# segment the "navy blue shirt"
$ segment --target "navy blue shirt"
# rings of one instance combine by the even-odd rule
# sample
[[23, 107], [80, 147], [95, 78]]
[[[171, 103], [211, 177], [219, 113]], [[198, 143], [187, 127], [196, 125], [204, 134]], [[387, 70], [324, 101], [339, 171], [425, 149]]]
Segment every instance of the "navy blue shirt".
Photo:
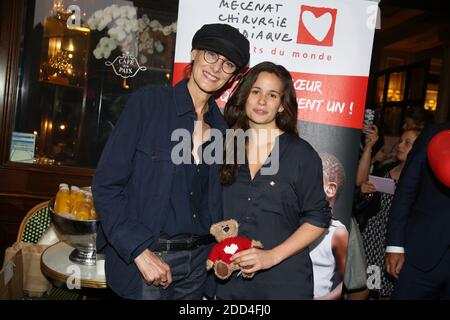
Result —
[[[315, 150], [304, 140], [292, 134], [284, 133], [277, 138], [278, 154], [273, 153], [274, 158], [279, 158], [279, 170], [270, 175], [263, 175], [261, 170], [251, 179], [248, 164], [240, 166], [236, 181], [231, 185], [223, 188], [224, 219], [236, 219], [239, 224], [239, 235], [261, 241], [265, 249], [269, 250], [279, 245], [286, 240], [305, 222], [321, 228], [328, 228], [331, 220], [331, 211], [323, 189], [323, 183], [322, 162]], [[251, 280], [233, 276], [228, 281], [220, 283], [217, 290], [217, 296], [222, 299], [313, 299], [313, 281], [312, 266], [308, 248], [292, 256], [270, 269], [257, 272]], [[271, 164], [267, 161], [262, 167], [267, 167]]]
[[[142, 292], [142, 277], [134, 262], [135, 258], [147, 248], [154, 250], [163, 231], [174, 235], [182, 232], [197, 233], [197, 225], [204, 232], [202, 224], [191, 223], [186, 229], [175, 220], [176, 226], [169, 221], [174, 217], [179, 218], [179, 212], [184, 219], [191, 219], [196, 202], [192, 206], [188, 200], [190, 182], [188, 178], [180, 180], [178, 169], [188, 165], [177, 166], [172, 162], [171, 153], [173, 149], [179, 142], [171, 139], [173, 131], [182, 127], [193, 133], [194, 119], [191, 115], [194, 109], [192, 99], [187, 88], [187, 81], [185, 80], [173, 87], [147, 86], [132, 94], [107, 142], [97, 167], [92, 186], [95, 207], [101, 221], [97, 236], [97, 250], [105, 255], [105, 270], [108, 284], [112, 289], [123, 297], [134, 299], [139, 298]], [[203, 190], [207, 184], [207, 193], [203, 195], [199, 206], [206, 212], [212, 224], [223, 219], [219, 173], [220, 164], [210, 164], [207, 171], [208, 179], [200, 179], [200, 189], [196, 183], [191, 190]], [[213, 97], [208, 101], [209, 111], [205, 119], [211, 127], [219, 129], [225, 134], [226, 124], [215, 101]], [[186, 208], [171, 209], [171, 203], [176, 203], [172, 196], [174, 185], [182, 183], [187, 186], [184, 201], [189, 204]], [[211, 144], [216, 143], [213, 139]]]
[[[209, 171], [210, 166], [201, 160], [199, 164], [196, 164], [193, 156], [191, 154], [191, 164], [180, 164], [175, 167], [174, 182], [172, 185], [170, 200], [170, 206], [166, 214], [168, 217], [160, 235], [161, 239], [181, 239], [193, 236], [201, 236], [209, 234], [209, 230], [212, 223], [210, 215], [208, 211], [208, 193]], [[214, 117], [213, 113], [208, 110], [204, 115], [204, 121], [211, 127], [217, 126], [217, 121]], [[192, 111], [186, 114], [187, 120], [192, 122], [196, 120], [197, 116], [193, 108]], [[209, 145], [210, 141], [206, 141], [202, 146], [198, 153], [202, 160], [202, 151]]]

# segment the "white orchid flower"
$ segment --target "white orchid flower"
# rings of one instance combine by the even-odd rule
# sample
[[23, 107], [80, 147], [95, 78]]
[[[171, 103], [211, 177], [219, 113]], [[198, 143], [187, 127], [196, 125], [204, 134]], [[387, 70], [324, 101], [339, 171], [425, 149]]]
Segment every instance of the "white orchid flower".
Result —
[[121, 6], [123, 7], [119, 7], [120, 13], [120, 17], [123, 18], [127, 18], [128, 16], [128, 11], [127, 6]]
[[132, 6], [128, 6], [126, 10], [127, 14], [127, 17], [130, 19], [132, 19], [136, 18], [137, 14], [137, 8]]
[[102, 38], [101, 38], [99, 43], [102, 48], [106, 51], [111, 51], [117, 48], [117, 46], [116, 42], [112, 39], [108, 37], [104, 37]]
[[97, 30], [98, 26], [98, 20], [96, 18], [92, 17], [88, 19], [87, 23], [90, 29], [93, 30]]
[[107, 16], [105, 19], [105, 17], [101, 19], [98, 23], [97, 30], [99, 31], [103, 31], [108, 24], [112, 21], [110, 17], [108, 20]]
[[112, 11], [112, 15], [113, 19], [116, 19], [120, 17], [121, 15], [121, 11], [119, 7], [115, 6]]
[[112, 51], [107, 51], [105, 50], [103, 54], [104, 54], [105, 59], [108, 59], [110, 56]]
[[114, 40], [118, 40], [118, 34], [120, 30], [116, 27], [113, 27], [108, 30], [108, 35]]
[[98, 10], [94, 12], [93, 17], [98, 20], [102, 18], [103, 16], [103, 10]]
[[113, 9], [110, 5], [110, 7], [108, 7], [103, 10], [104, 14], [104, 17], [111, 17], [109, 18], [114, 19], [114, 7]]
[[175, 33], [177, 32], [177, 22], [174, 22], [171, 24], [172, 32]]
[[94, 55], [97, 60], [98, 58], [98, 60], [103, 58], [104, 57], [103, 50], [102, 51], [101, 47], [97, 46], [97, 47], [93, 52]]
[[142, 64], [146, 64], [148, 62], [148, 58], [144, 55], [140, 55], [139, 58], [139, 62]]
[[131, 27], [131, 31], [133, 32], [137, 32], [139, 28], [138, 20], [134, 19], [130, 22]]
[[153, 31], [157, 31], [161, 29], [162, 27], [162, 26], [160, 22], [156, 20], [152, 20], [149, 25], [152, 29]]
[[128, 20], [124, 18], [120, 18], [115, 21], [117, 26], [123, 27], [124, 26], [128, 24]]
[[158, 53], [162, 53], [164, 51], [164, 47], [162, 43], [160, 42], [162, 41], [156, 41], [154, 44], [154, 46], [156, 50]]
[[140, 33], [145, 32], [143, 31], [147, 28], [147, 24], [141, 19], [138, 19], [138, 30]]
[[170, 26], [165, 26], [162, 31], [163, 35], [166, 36], [170, 35], [172, 32], [172, 27]]
[[124, 41], [127, 36], [127, 34], [124, 30], [120, 29], [119, 28], [117, 35], [117, 41], [120, 42]]

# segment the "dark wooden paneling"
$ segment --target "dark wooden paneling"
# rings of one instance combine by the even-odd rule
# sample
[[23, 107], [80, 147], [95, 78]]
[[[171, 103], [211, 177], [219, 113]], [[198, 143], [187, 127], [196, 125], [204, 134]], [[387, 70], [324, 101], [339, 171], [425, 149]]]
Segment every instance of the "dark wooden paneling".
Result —
[[93, 170], [87, 170], [84, 175], [75, 175], [66, 173], [69, 169], [65, 170], [65, 168], [55, 168], [56, 172], [39, 171], [34, 169], [21, 169], [13, 167], [0, 167], [0, 193], [19, 194], [50, 197], [56, 193], [60, 183], [67, 183], [71, 185], [84, 186], [89, 186], [92, 180]]
[[[52, 197], [56, 192], [60, 183], [67, 183], [71, 185], [86, 186], [90, 185], [94, 170], [90, 169], [43, 166], [10, 163], [8, 159], [11, 134], [14, 124], [17, 90], [17, 84], [19, 65], [19, 51], [23, 9], [23, 1], [0, 1], [0, 12], [0, 264], [3, 260], [4, 250], [16, 240], [18, 230], [21, 222], [26, 213], [35, 205]], [[30, 5], [34, 5], [34, 1], [27, 1]]]

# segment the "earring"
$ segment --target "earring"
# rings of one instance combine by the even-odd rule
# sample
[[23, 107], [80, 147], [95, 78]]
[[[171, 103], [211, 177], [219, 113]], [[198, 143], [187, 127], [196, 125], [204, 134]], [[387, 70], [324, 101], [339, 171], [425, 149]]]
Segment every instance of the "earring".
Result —
[[333, 191], [331, 187], [329, 187], [326, 189], [326, 193], [329, 194], [333, 192], [331, 191]]

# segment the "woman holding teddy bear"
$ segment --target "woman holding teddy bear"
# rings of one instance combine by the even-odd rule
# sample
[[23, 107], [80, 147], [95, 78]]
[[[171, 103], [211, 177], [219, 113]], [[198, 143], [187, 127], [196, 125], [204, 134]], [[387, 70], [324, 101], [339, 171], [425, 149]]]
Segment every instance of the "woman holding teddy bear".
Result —
[[[313, 299], [313, 271], [308, 246], [325, 232], [330, 223], [331, 213], [323, 188], [322, 167], [321, 160], [315, 150], [304, 140], [299, 137], [297, 129], [297, 106], [295, 90], [289, 72], [282, 66], [266, 61], [253, 67], [239, 82], [225, 108], [225, 119], [235, 135], [228, 135], [225, 150], [226, 161], [221, 170], [221, 181], [224, 186], [223, 193], [224, 219], [236, 219], [239, 224], [239, 235], [261, 242], [264, 248], [252, 248], [235, 253], [230, 260], [241, 269], [242, 277], [233, 274], [228, 280], [219, 282], [216, 295], [220, 299]], [[239, 133], [245, 132], [245, 139], [239, 139]], [[239, 161], [239, 155], [245, 154], [244, 161]]]

